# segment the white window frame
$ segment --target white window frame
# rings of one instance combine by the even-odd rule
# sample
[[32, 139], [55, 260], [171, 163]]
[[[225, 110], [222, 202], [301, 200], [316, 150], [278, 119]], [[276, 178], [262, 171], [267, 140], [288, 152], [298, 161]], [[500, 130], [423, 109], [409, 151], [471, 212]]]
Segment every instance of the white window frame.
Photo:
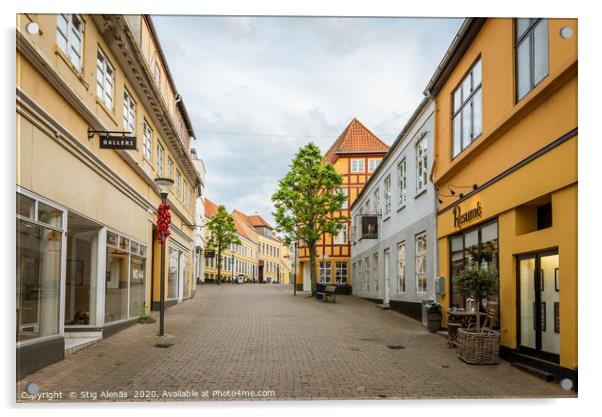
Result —
[[152, 163], [152, 156], [153, 132], [148, 123], [144, 120], [143, 129], [143, 154], [144, 158], [150, 163]]
[[[459, 84], [452, 94], [452, 141], [451, 146], [452, 160], [459, 155], [482, 134], [482, 69], [481, 58], [479, 58], [472, 67], [468, 73]], [[481, 119], [477, 125], [475, 122], [473, 106], [476, 98], [480, 99], [481, 107], [480, 113]], [[468, 140], [465, 144], [464, 135], [464, 125], [463, 121], [465, 114], [470, 118], [470, 130]], [[469, 91], [464, 92], [465, 88]]]
[[[339, 284], [347, 283], [349, 279], [349, 263], [346, 261], [336, 261], [335, 264], [335, 281], [338, 285]], [[342, 280], [343, 276], [344, 276], [345, 280], [344, 281]], [[343, 273], [344, 270], [344, 274]]]
[[349, 207], [349, 189], [346, 187], [342, 188], [341, 190], [344, 195], [345, 193], [346, 199], [343, 203], [341, 209], [348, 209]]
[[180, 197], [180, 191], [181, 175], [177, 169], [176, 168], [175, 180], [176, 192], [176, 196]]
[[159, 89], [161, 86], [161, 73], [159, 64], [157, 61], [157, 59], [156, 58], [154, 63], [153, 70], [153, 79]]
[[349, 224], [345, 223], [339, 232], [335, 235], [333, 240], [335, 245], [346, 245], [348, 242], [348, 225]]
[[382, 160], [382, 158], [371, 158], [369, 159], [368, 160], [368, 173], [373, 173], [376, 169]]
[[[427, 290], [427, 257], [428, 255], [427, 238], [426, 232], [421, 232], [415, 236], [415, 257], [416, 261], [415, 265], [416, 287], [416, 293], [425, 293]], [[424, 250], [422, 252], [421, 242], [424, 242], [423, 248]], [[420, 285], [421, 280], [424, 285], [422, 286]]]
[[124, 88], [123, 111], [123, 129], [131, 134], [135, 134], [136, 118], [136, 103], [131, 95], [126, 88]]
[[164, 155], [165, 153], [164, 148], [158, 140], [157, 143], [157, 155], [156, 164], [157, 172], [159, 176], [163, 176], [163, 170], [164, 166], [163, 165]]
[[[77, 14], [59, 14], [57, 17], [57, 45], [65, 54], [73, 66], [81, 73], [83, 66], [83, 55], [84, 29], [85, 23], [83, 18]], [[66, 22], [66, 28], [62, 28], [59, 24], [59, 19], [64, 19]], [[77, 30], [76, 26], [74, 23], [74, 18], [80, 20], [80, 30]], [[74, 46], [74, 39], [72, 36], [76, 38], [79, 42], [79, 48]], [[59, 39], [63, 39], [64, 42], [60, 42]]]
[[364, 159], [351, 159], [350, 166], [351, 170], [350, 168], [351, 173], [365, 173]]
[[378, 214], [379, 213], [381, 209], [380, 204], [380, 191], [378, 187], [374, 192], [373, 195], [374, 200], [373, 211], [374, 214]]
[[115, 79], [115, 70], [102, 50], [98, 47], [97, 55], [96, 74], [96, 86], [97, 96], [106, 107], [112, 111], [114, 107]]
[[[319, 275], [320, 283], [324, 283], [329, 284], [331, 283], [332, 275], [331, 261], [320, 261], [319, 266]], [[328, 278], [328, 280], [325, 279]]]
[[384, 215], [388, 217], [391, 213], [392, 200], [391, 187], [391, 175], [389, 175], [385, 178], [384, 183]]
[[167, 177], [171, 179], [173, 179], [173, 162], [171, 158], [169, 156], [167, 159]]
[[428, 180], [428, 146], [427, 139], [428, 138], [424, 137], [418, 141], [416, 145], [416, 190], [417, 194], [421, 192], [427, 188]]
[[405, 241], [403, 241], [397, 244], [397, 273], [398, 293], [405, 293], [406, 289], [406, 246]]
[[398, 163], [398, 188], [399, 194], [398, 203], [398, 207], [402, 207], [405, 206], [407, 199], [407, 160], [405, 157]]
[[374, 291], [378, 293], [379, 287], [379, 254], [374, 252], [373, 256], [372, 277], [372, 278], [374, 285]]

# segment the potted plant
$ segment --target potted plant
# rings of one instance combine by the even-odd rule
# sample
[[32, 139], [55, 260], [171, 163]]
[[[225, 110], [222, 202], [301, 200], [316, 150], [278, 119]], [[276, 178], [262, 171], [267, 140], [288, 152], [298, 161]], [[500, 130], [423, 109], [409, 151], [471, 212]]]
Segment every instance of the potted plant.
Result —
[[[489, 329], [481, 329], [480, 324], [480, 317], [477, 316], [475, 328], [466, 329], [462, 328], [458, 329], [457, 345], [458, 345], [457, 353], [459, 357], [467, 363], [482, 364], [490, 364], [499, 362], [499, 352], [500, 336], [499, 332]], [[497, 294], [498, 284], [498, 274], [496, 270], [491, 270], [483, 268], [470, 267], [463, 270], [455, 276], [453, 281], [454, 289], [466, 298], [472, 298], [476, 304], [478, 313], [481, 300]]]
[[434, 332], [438, 331], [441, 327], [442, 313], [441, 304], [434, 302], [436, 303], [428, 304], [425, 307], [427, 315], [427, 327], [429, 331]]

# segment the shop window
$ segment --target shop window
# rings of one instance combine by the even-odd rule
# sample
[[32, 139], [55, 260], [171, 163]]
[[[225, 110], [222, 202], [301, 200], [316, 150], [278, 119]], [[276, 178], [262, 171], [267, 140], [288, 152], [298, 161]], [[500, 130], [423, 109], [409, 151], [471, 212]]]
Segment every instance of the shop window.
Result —
[[21, 194], [17, 193], [17, 209], [16, 211], [18, 215], [32, 219], [36, 218], [35, 217], [35, 200]]
[[105, 321], [106, 323], [128, 319], [128, 270], [129, 264], [127, 252], [109, 247], [107, 247], [106, 283], [105, 300]]
[[427, 262], [427, 248], [426, 233], [422, 233], [416, 236], [415, 240], [416, 274], [416, 292], [426, 292], [427, 288], [426, 264]]
[[59, 319], [62, 236], [61, 231], [20, 219], [16, 219], [16, 226], [16, 341], [18, 342], [51, 336], [59, 335]]
[[[475, 267], [493, 270], [498, 270], [499, 245], [498, 234], [498, 226], [496, 221], [467, 230], [460, 234], [450, 237], [449, 241], [450, 249], [450, 282], [451, 306], [466, 308], [464, 298], [453, 289], [453, 278], [462, 270], [467, 267]], [[491, 301], [497, 301], [497, 297], [492, 297]]]
[[405, 242], [402, 242], [397, 245], [398, 255], [397, 269], [398, 287], [398, 293], [402, 293], [406, 291], [405, 265], [406, 263]]
[[379, 286], [379, 255], [374, 253], [373, 258], [373, 273], [372, 278], [374, 285], [374, 291], [378, 292]]
[[537, 230], [541, 230], [552, 226], [552, 203], [547, 203], [537, 207]]

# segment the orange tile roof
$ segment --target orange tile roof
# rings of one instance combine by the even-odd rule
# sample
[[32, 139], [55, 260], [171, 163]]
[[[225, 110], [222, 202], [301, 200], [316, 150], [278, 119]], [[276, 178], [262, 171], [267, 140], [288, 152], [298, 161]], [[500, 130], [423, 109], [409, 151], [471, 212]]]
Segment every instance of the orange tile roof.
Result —
[[234, 217], [234, 223], [238, 234], [242, 236], [250, 241], [252, 241], [251, 237], [247, 234], [238, 216]]
[[254, 227], [267, 227], [271, 229], [274, 229], [271, 225], [260, 216], [258, 215], [250, 215], [252, 216], [248, 216]]
[[247, 215], [240, 211], [235, 209], [232, 214], [248, 226], [248, 227], [253, 228], [253, 224]]
[[325, 159], [331, 163], [335, 163], [338, 158], [337, 154], [366, 152], [364, 153], [386, 153], [390, 147], [380, 139], [355, 118], [353, 119], [325, 154]]
[[210, 218], [211, 218], [217, 214], [218, 210], [218, 206], [210, 200], [207, 198], [205, 198], [205, 217]]

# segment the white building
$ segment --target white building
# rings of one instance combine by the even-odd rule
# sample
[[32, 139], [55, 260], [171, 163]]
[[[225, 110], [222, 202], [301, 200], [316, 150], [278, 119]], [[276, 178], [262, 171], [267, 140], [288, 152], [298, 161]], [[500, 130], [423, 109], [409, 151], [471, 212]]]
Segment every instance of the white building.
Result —
[[194, 148], [191, 148], [191, 154], [194, 165], [202, 180], [196, 201], [195, 216], [195, 232], [194, 243], [195, 247], [194, 260], [194, 276], [193, 285], [195, 289], [198, 283], [204, 282], [204, 271], [205, 237], [204, 233], [205, 221], [204, 210], [205, 202], [205, 191], [204, 187], [205, 181], [205, 176], [206, 172], [203, 160], [199, 158]]
[[[436, 195], [433, 184], [428, 180], [433, 158], [434, 123], [433, 119], [434, 103], [426, 97], [418, 107], [352, 205], [352, 254], [353, 294], [363, 298], [372, 299], [419, 320], [422, 315], [422, 300], [435, 300], [434, 277], [436, 273], [435, 204]], [[376, 215], [378, 230], [375, 238], [362, 237], [362, 215]], [[364, 232], [368, 229], [366, 224]]]

